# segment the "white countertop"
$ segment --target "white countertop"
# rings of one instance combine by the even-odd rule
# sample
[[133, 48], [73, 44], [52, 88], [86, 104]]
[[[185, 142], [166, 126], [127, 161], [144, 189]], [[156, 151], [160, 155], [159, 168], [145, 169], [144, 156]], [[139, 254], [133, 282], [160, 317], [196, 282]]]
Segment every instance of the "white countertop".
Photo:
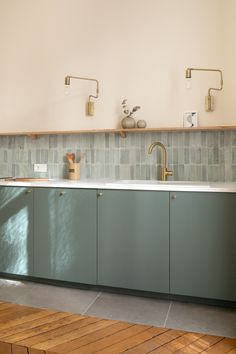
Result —
[[203, 192], [230, 192], [236, 193], [236, 182], [200, 182], [178, 181], [170, 181], [166, 182], [149, 180], [88, 180], [74, 181], [62, 179], [53, 179], [46, 181], [30, 181], [32, 182], [24, 181], [10, 181], [0, 180], [0, 186], [31, 187], [39, 187], [46, 188], [50, 187], [61, 188], [71, 188], [94, 189], [103, 189], [126, 190], [168, 191], [180, 191]]

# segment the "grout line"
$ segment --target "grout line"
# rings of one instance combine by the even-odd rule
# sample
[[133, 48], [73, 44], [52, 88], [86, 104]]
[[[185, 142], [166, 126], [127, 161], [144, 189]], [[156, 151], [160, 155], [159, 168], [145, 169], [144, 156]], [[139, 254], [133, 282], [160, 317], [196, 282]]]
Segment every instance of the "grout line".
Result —
[[103, 292], [99, 292], [97, 295], [86, 308], [82, 313], [82, 315], [86, 314], [86, 313], [89, 309], [96, 301], [100, 296], [102, 293]]
[[166, 318], [164, 323], [164, 327], [166, 327], [166, 325], [170, 311], [172, 303], [172, 302], [171, 300], [167, 313]]

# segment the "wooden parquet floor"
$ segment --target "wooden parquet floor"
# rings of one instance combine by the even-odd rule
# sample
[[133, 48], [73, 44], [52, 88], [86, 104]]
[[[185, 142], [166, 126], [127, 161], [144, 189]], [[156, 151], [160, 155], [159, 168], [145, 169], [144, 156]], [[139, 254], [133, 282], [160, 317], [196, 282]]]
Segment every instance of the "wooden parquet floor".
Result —
[[207, 353], [218, 354], [225, 353], [236, 354], [236, 339], [214, 336], [156, 327], [123, 322], [118, 321], [86, 316], [46, 309], [35, 308], [4, 302], [0, 302], [0, 354], [89, 354], [93, 353], [102, 354], [115, 354], [120, 353], [131, 354], [164, 353], [162, 354], [177, 353]]

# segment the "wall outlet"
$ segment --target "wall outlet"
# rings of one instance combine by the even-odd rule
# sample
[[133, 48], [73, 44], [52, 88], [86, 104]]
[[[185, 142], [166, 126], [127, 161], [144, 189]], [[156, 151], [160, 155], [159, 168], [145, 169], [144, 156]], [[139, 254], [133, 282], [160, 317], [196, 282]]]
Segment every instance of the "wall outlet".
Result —
[[47, 172], [47, 164], [34, 164], [34, 172]]
[[197, 127], [198, 125], [198, 112], [194, 111], [187, 111], [189, 112], [184, 112], [183, 119], [183, 126], [186, 127]]

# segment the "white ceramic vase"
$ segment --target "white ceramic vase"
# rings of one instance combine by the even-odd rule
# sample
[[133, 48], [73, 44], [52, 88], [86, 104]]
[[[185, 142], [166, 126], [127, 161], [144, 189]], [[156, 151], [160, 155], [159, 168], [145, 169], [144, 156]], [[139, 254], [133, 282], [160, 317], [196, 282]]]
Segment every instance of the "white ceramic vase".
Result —
[[144, 120], [138, 120], [137, 125], [138, 128], [145, 128], [146, 126], [146, 121]]
[[122, 128], [126, 129], [130, 129], [135, 128], [135, 119], [131, 117], [127, 116], [128, 117], [123, 118], [121, 122], [121, 124]]

